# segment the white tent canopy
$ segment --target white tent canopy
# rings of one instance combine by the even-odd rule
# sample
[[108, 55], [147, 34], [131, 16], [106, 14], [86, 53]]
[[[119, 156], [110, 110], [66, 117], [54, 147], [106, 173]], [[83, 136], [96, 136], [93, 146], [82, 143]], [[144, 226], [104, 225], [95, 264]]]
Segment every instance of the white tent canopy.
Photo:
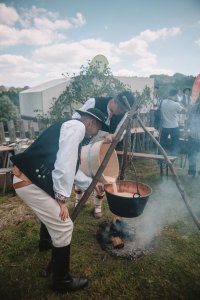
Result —
[[[20, 108], [20, 112], [22, 117], [28, 117], [32, 118], [36, 117], [38, 113], [44, 115], [42, 114], [47, 114], [54, 100], [57, 99], [69, 84], [70, 80], [64, 79], [66, 78], [63, 78], [59, 79], [55, 79], [34, 87], [21, 92], [20, 92], [19, 96]], [[38, 112], [35, 111], [37, 110]]]

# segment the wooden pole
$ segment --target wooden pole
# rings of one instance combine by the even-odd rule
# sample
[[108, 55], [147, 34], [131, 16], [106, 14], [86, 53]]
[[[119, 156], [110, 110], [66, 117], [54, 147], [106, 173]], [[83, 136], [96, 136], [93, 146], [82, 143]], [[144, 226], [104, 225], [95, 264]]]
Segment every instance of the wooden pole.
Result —
[[130, 118], [127, 126], [127, 130], [124, 138], [123, 147], [123, 151], [124, 151], [122, 159], [122, 165], [119, 178], [121, 179], [119, 180], [124, 180], [125, 176], [125, 172], [127, 164], [128, 157], [127, 153], [128, 155], [129, 142], [131, 130], [131, 121]]
[[75, 221], [81, 209], [86, 202], [90, 195], [94, 189], [100, 178], [113, 152], [123, 133], [126, 128], [130, 118], [134, 116], [134, 109], [128, 113], [127, 116], [124, 121], [116, 135], [109, 148], [99, 168], [87, 190], [86, 190], [84, 194], [73, 211], [71, 217], [72, 221]]
[[20, 135], [20, 139], [25, 139], [26, 137], [26, 135], [24, 125], [22, 118], [20, 121], [19, 119], [19, 127]]
[[31, 120], [28, 121], [28, 126], [29, 138], [30, 140], [34, 140], [35, 136], [34, 126], [33, 125], [33, 121]]
[[8, 130], [9, 134], [10, 140], [9, 142], [11, 143], [16, 142], [16, 137], [15, 128], [13, 120], [9, 120], [11, 121], [7, 121]]
[[145, 132], [149, 135], [150, 139], [154, 142], [159, 149], [160, 151], [163, 155], [171, 171], [174, 176], [175, 182], [179, 191], [186, 206], [189, 212], [198, 228], [200, 231], [200, 222], [198, 219], [198, 218], [194, 212], [193, 212], [191, 207], [190, 204], [186, 198], [186, 194], [176, 173], [171, 162], [168, 158], [167, 154], [160, 144], [155, 138], [146, 128], [141, 120], [139, 116], [137, 116], [138, 120], [138, 121]]
[[0, 144], [3, 144], [5, 141], [5, 135], [3, 123], [4, 122], [0, 122]]
[[[129, 120], [127, 126], [126, 133], [124, 138], [123, 149], [124, 152], [122, 160], [122, 165], [120, 175], [120, 180], [124, 180], [125, 176], [125, 172], [127, 164], [127, 155], [128, 151], [130, 151], [129, 147], [131, 142], [130, 143], [131, 137], [131, 131], [132, 121], [129, 117]], [[124, 96], [122, 97], [129, 111], [131, 111], [131, 107], [126, 96]]]

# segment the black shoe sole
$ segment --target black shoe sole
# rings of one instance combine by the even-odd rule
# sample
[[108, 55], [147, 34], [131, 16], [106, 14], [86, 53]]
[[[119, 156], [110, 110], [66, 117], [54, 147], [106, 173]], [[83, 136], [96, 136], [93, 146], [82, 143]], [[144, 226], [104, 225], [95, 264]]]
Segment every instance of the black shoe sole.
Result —
[[84, 288], [88, 285], [88, 281], [88, 280], [84, 282], [86, 283], [82, 283], [81, 285], [72, 285], [74, 284], [70, 285], [70, 284], [65, 286], [63, 285], [64, 286], [59, 286], [53, 285], [52, 288], [54, 292], [61, 293], [66, 293], [75, 292], [80, 290]]

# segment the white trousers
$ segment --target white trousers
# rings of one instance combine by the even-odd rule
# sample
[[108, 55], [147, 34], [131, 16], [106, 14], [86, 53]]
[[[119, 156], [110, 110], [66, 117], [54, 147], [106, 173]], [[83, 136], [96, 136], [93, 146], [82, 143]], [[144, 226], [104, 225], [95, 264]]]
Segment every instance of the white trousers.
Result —
[[[32, 184], [15, 190], [17, 194], [34, 212], [37, 216], [40, 221], [45, 224], [50, 235], [52, 240], [53, 246], [58, 247], [63, 247], [69, 245], [71, 241], [73, 229], [73, 223], [69, 216], [65, 221], [61, 221], [59, 216], [60, 212], [60, 207], [56, 200], [51, 197], [45, 192], [34, 184]], [[13, 183], [21, 181], [14, 175]]]

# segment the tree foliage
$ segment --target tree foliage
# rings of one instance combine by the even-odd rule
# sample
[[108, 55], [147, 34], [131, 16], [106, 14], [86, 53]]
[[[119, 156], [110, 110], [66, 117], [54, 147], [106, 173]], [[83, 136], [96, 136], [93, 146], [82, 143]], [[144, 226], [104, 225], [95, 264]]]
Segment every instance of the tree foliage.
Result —
[[10, 120], [17, 120], [19, 117], [19, 111], [18, 109], [13, 103], [10, 99], [9, 97], [4, 95], [0, 97], [0, 121], [2, 122], [6, 122]]
[[72, 106], [73, 103], [84, 103], [88, 98], [100, 96], [111, 96], [114, 94], [116, 94], [125, 89], [127, 90], [129, 88], [115, 78], [108, 67], [105, 67], [103, 71], [99, 71], [98, 65], [91, 65], [89, 62], [87, 66], [81, 66], [79, 75], [75, 75], [71, 78], [69, 86], [65, 90], [54, 103], [49, 112], [51, 117], [53, 120], [63, 118], [67, 113], [70, 115], [73, 113]]
[[13, 103], [15, 105], [18, 107], [19, 107], [19, 94], [20, 92], [29, 88], [30, 87], [26, 86], [23, 88], [19, 88], [19, 87], [17, 88], [13, 87], [7, 88], [2, 85], [1, 87], [0, 85], [0, 96], [6, 96], [10, 98], [10, 99]]
[[183, 91], [184, 88], [192, 88], [195, 78], [194, 76], [188, 76], [178, 73], [176, 73], [172, 76], [164, 75], [152, 75], [149, 77], [154, 78], [155, 82], [154, 85], [159, 87], [159, 97], [162, 98], [162, 99], [167, 97], [170, 89], [180, 89]]

